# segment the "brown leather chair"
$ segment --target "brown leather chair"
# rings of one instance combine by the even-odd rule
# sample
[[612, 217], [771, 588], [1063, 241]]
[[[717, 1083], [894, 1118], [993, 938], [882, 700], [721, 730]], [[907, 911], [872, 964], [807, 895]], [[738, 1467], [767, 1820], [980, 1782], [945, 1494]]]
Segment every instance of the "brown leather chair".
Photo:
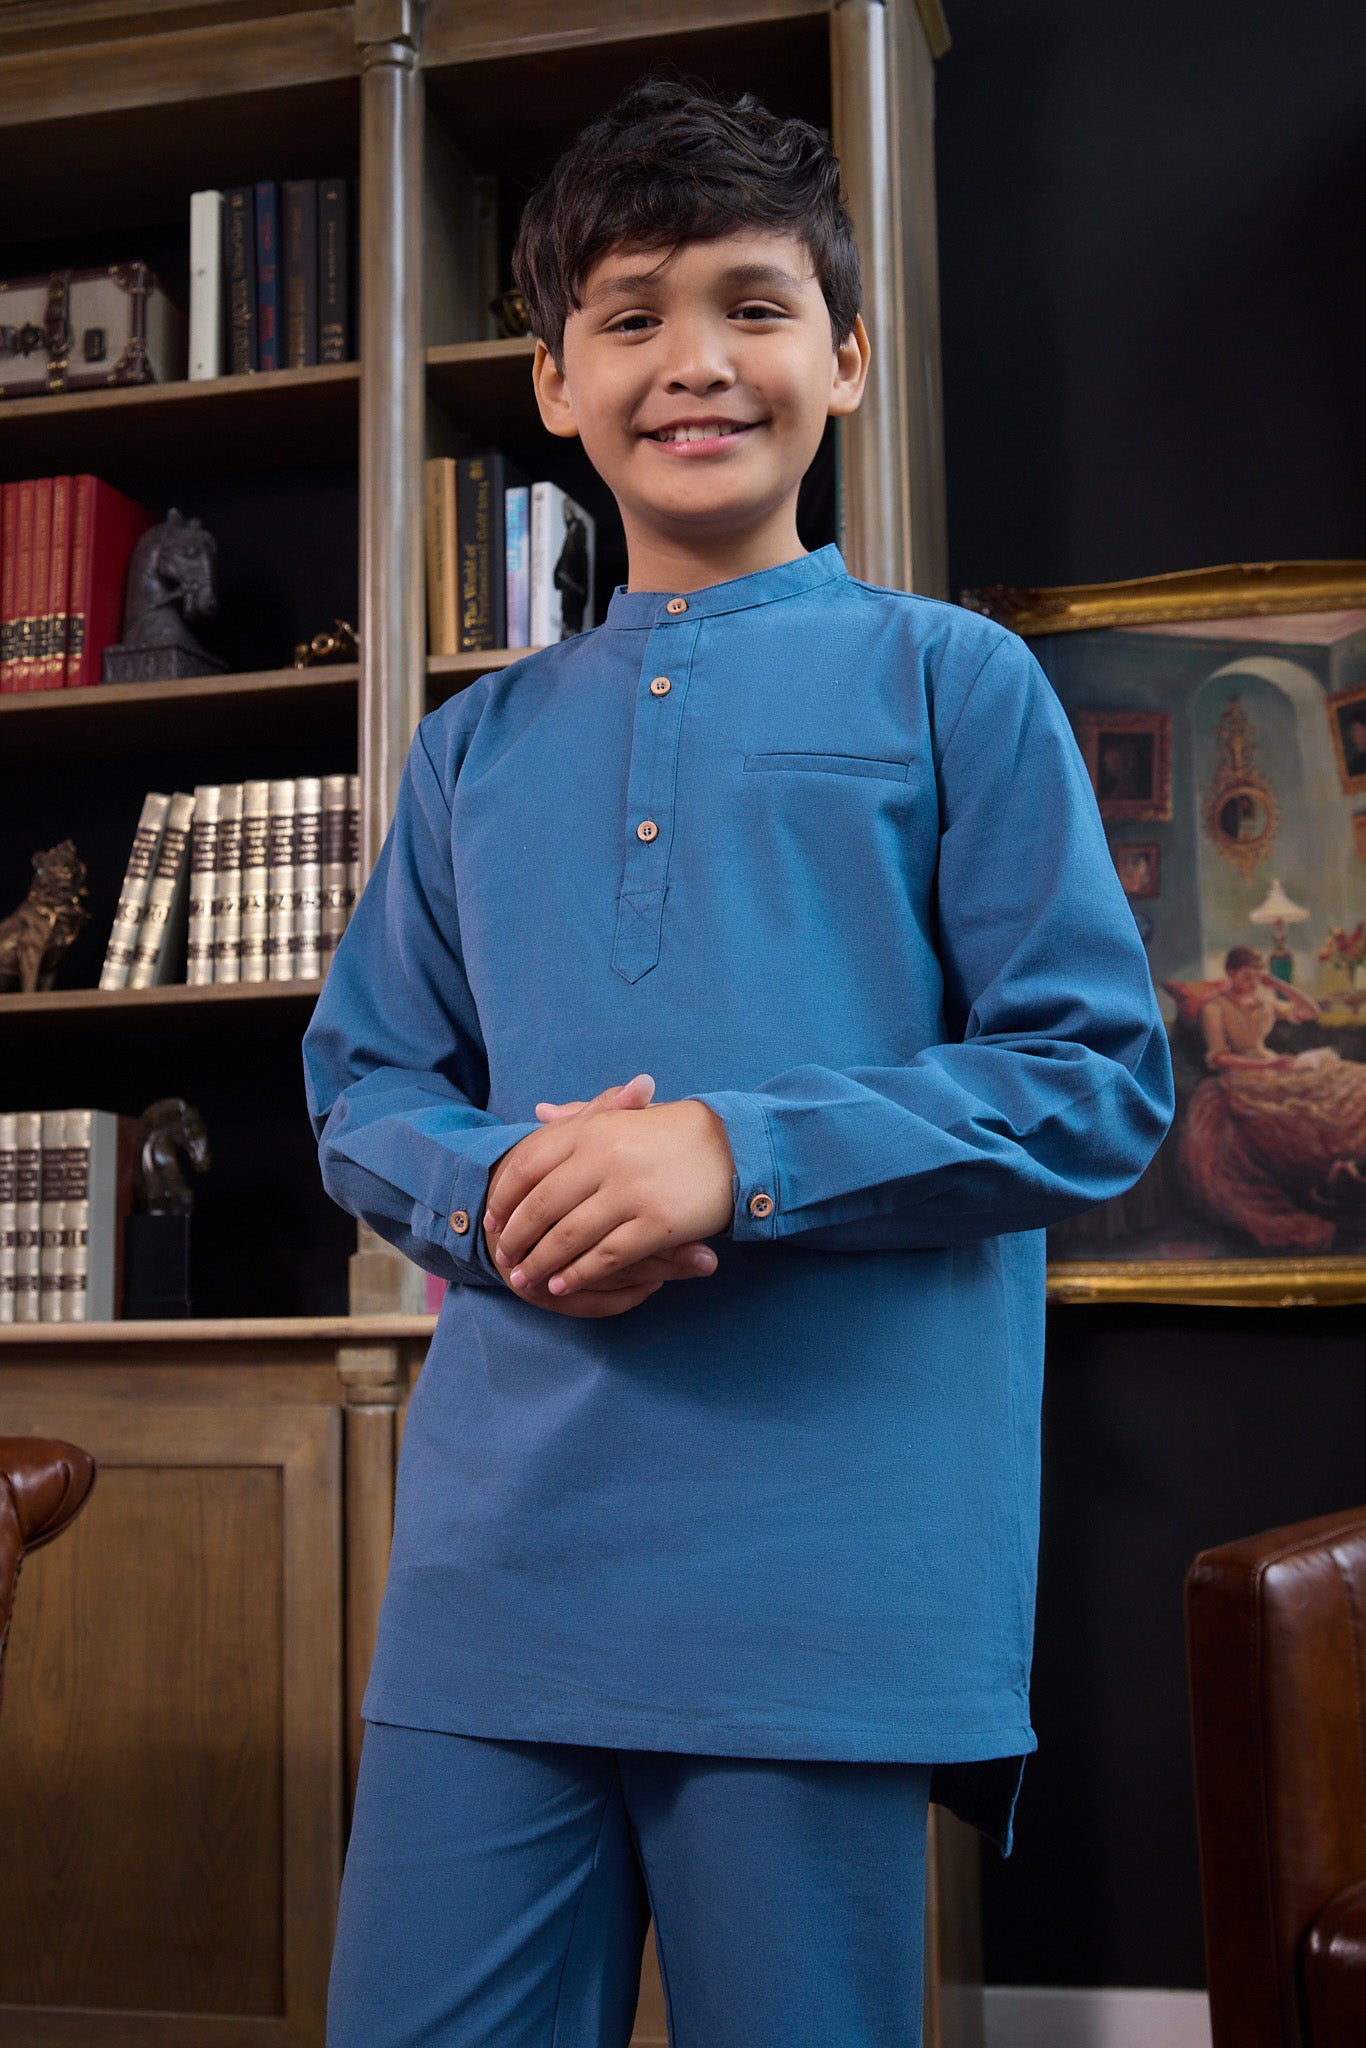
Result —
[[1186, 1576], [1186, 1622], [1205, 1940], [1214, 2048], [1366, 2048], [1366, 1513], [1366, 1507], [1286, 1527], [1201, 1553]]
[[86, 1501], [94, 1482], [96, 1467], [88, 1453], [66, 1442], [36, 1438], [0, 1436], [0, 1682], [18, 1572], [25, 1554], [51, 1540], [69, 1525]]

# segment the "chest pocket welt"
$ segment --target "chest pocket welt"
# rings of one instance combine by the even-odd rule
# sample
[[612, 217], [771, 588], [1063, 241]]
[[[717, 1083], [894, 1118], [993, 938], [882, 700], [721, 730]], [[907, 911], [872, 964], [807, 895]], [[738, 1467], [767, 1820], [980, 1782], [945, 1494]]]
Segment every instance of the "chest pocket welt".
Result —
[[744, 772], [802, 771], [887, 780], [906, 781], [909, 777], [909, 762], [830, 753], [775, 752], [745, 755]]

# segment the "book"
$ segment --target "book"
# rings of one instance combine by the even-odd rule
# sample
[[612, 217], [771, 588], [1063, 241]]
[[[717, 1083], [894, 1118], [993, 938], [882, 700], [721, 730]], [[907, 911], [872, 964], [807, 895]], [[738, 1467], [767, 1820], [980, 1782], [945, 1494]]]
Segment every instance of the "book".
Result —
[[279, 194], [276, 182], [267, 180], [255, 184], [255, 225], [256, 245], [258, 368], [262, 373], [280, 368]]
[[40, 1294], [39, 1321], [54, 1322], [62, 1320], [63, 1244], [66, 1171], [67, 1120], [65, 1111], [43, 1111], [41, 1117], [39, 1290]]
[[318, 187], [318, 361], [323, 364], [350, 361], [353, 355], [350, 301], [349, 192], [345, 178], [320, 180]]
[[0, 1325], [15, 1321], [15, 1285], [17, 1218], [16, 1212], [17, 1120], [13, 1112], [0, 1113]]
[[347, 879], [344, 929], [356, 904], [360, 891], [360, 783], [358, 775], [348, 775], [347, 780]]
[[223, 374], [224, 352], [224, 193], [217, 190], [203, 190], [190, 195], [190, 285], [188, 375], [191, 381], [213, 380]]
[[50, 570], [50, 550], [53, 492], [51, 478], [33, 479], [33, 525], [29, 599], [24, 623], [25, 643], [25, 666], [21, 688], [30, 692], [40, 688], [46, 659], [47, 633], [46, 611]]
[[499, 645], [495, 621], [494, 562], [495, 543], [494, 490], [490, 461], [486, 455], [474, 455], [457, 460], [456, 556], [459, 651], [488, 649]]
[[505, 645], [511, 649], [530, 646], [530, 487], [522, 483], [506, 487], [504, 505], [504, 538], [506, 629]]
[[255, 239], [255, 193], [251, 186], [229, 188], [225, 193], [224, 264], [223, 294], [225, 305], [227, 368], [231, 374], [246, 374], [258, 369], [257, 306], [257, 265]]
[[348, 861], [348, 775], [334, 774], [322, 777], [321, 844], [322, 882], [321, 973], [326, 969], [347, 923]]
[[189, 844], [195, 804], [193, 793], [177, 792], [172, 794], [145, 902], [127, 982], [129, 988], [163, 985], [173, 979], [184, 937], [188, 894]]
[[18, 482], [9, 482], [0, 487], [0, 694], [14, 690], [17, 628], [16, 591], [17, 556], [17, 531], [20, 486]]
[[456, 463], [453, 458], [437, 457], [424, 462], [424, 517], [428, 611], [428, 652], [442, 655], [457, 653], [460, 647], [456, 576]]
[[267, 979], [284, 982], [294, 978], [295, 915], [294, 911], [295, 865], [294, 837], [296, 785], [293, 779], [280, 779], [269, 782], [268, 801]]
[[13, 655], [9, 687], [16, 692], [27, 691], [32, 662], [32, 610], [35, 498], [35, 480], [25, 479], [17, 487], [18, 493], [15, 546], [15, 613], [13, 625]]
[[281, 187], [283, 366], [293, 368], [315, 366], [318, 361], [318, 275], [317, 186], [316, 180], [288, 180]]
[[219, 785], [198, 785], [195, 789], [189, 865], [186, 982], [201, 987], [215, 980], [213, 947], [214, 943], [218, 811], [222, 792]]
[[221, 786], [216, 830], [213, 911], [214, 920], [212, 946], [214, 983], [236, 983], [241, 977], [242, 907], [242, 819], [243, 785], [239, 783]]
[[15, 1172], [16, 1219], [15, 1224], [15, 1322], [36, 1324], [40, 1319], [41, 1182], [42, 1117], [40, 1112], [19, 1112], [16, 1117]]
[[66, 1111], [65, 1247], [63, 1267], [63, 1321], [80, 1323], [116, 1319], [121, 1309], [124, 1233], [132, 1199], [139, 1133], [137, 1120], [104, 1111], [81, 1109]]
[[136, 544], [157, 521], [152, 513], [93, 475], [83, 474], [73, 478], [71, 559], [69, 582], [66, 687], [83, 687], [101, 682], [103, 650], [119, 640], [129, 562]]
[[317, 979], [322, 971], [321, 944], [322, 899], [321, 830], [322, 780], [317, 777], [298, 777], [295, 783], [294, 844], [294, 977], [300, 979]]
[[51, 512], [48, 569], [42, 629], [42, 651], [35, 669], [32, 688], [42, 690], [64, 687], [67, 651], [72, 500], [75, 481], [67, 475], [51, 479]]
[[539, 481], [531, 489], [531, 562], [530, 637], [532, 646], [549, 645], [592, 627], [595, 560], [595, 520], [557, 485]]
[[170, 806], [170, 797], [158, 792], [149, 792], [144, 799], [120, 893], [99, 982], [100, 989], [119, 989], [127, 986], [150, 884]]
[[269, 874], [268, 851], [269, 783], [263, 779], [243, 783], [241, 857], [240, 981], [247, 983], [264, 982], [268, 977], [268, 908]]

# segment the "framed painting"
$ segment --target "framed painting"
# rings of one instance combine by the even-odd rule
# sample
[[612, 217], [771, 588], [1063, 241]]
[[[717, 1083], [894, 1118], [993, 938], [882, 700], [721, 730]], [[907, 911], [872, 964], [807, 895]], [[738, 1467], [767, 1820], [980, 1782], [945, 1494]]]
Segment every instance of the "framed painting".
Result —
[[1068, 714], [1092, 780], [1114, 863], [1145, 946], [1172, 1052], [1178, 1098], [1174, 1126], [1145, 1174], [1128, 1193], [1049, 1231], [1049, 1292], [1054, 1301], [1180, 1300], [1237, 1305], [1366, 1301], [1366, 562], [1303, 563], [1207, 569], [1127, 583], [1041, 590], [995, 588], [964, 593], [962, 601], [1025, 636]]

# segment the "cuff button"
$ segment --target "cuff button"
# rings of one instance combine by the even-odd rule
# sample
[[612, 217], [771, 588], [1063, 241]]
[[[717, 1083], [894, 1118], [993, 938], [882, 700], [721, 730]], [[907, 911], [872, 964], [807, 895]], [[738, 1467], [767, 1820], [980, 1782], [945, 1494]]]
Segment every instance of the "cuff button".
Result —
[[757, 1219], [766, 1218], [773, 1212], [774, 1204], [772, 1197], [763, 1191], [754, 1194], [749, 1200], [748, 1209], [751, 1216]]
[[470, 1219], [468, 1213], [463, 1210], [457, 1210], [450, 1215], [450, 1226], [453, 1232], [459, 1235], [467, 1233], [470, 1227]]

